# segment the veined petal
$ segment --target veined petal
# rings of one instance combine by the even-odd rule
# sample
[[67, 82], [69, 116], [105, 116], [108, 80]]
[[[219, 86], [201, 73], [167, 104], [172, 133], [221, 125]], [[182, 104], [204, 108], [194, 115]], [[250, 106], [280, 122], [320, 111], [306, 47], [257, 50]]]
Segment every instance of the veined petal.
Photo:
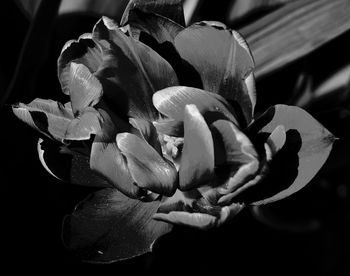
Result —
[[18, 118], [51, 139], [54, 139], [63, 143], [65, 136], [67, 129], [74, 117], [72, 111], [69, 107], [65, 106], [58, 102], [52, 100], [36, 99], [27, 105], [22, 103], [12, 106], [12, 109], [14, 113]]
[[205, 115], [205, 113], [220, 113], [228, 119], [236, 123], [237, 121], [235, 116], [234, 111], [224, 98], [217, 94], [209, 92], [199, 89], [190, 87], [182, 86], [175, 86], [173, 87], [169, 87], [159, 91], [153, 95], [153, 103], [157, 110], [163, 114], [175, 120], [180, 121], [184, 121], [184, 110], [186, 105], [194, 104], [197, 108], [201, 114]]
[[143, 140], [137, 136], [129, 133], [121, 133], [117, 135], [117, 144], [122, 153], [126, 158], [129, 170], [132, 177], [139, 187], [145, 188], [154, 192], [170, 196], [174, 193], [177, 187], [177, 172], [175, 166], [159, 155], [159, 154], [156, 150]]
[[[263, 184], [255, 186], [253, 190], [245, 196], [252, 204], [257, 205], [270, 203], [284, 198], [296, 192], [305, 186], [315, 175], [326, 161], [332, 148], [332, 145], [336, 138], [324, 127], [309, 114], [299, 107], [283, 105], [276, 105], [268, 110], [250, 126], [249, 133], [252, 135], [262, 135], [271, 134], [270, 139], [276, 135], [276, 131], [280, 132], [277, 127], [283, 126], [285, 130], [285, 143], [271, 163], [270, 172]], [[278, 140], [284, 140], [282, 133], [277, 136], [281, 136]], [[274, 139], [276, 141], [277, 135]]]
[[92, 34], [87, 33], [80, 36], [78, 40], [71, 40], [66, 43], [63, 48], [57, 62], [58, 70], [58, 76], [62, 89], [63, 93], [70, 95], [69, 87], [71, 80], [70, 63], [73, 62], [77, 64], [82, 64], [92, 73], [96, 72], [102, 63], [103, 56], [102, 55], [102, 50], [99, 45], [95, 43], [92, 39]]
[[154, 121], [158, 118], [158, 114], [151, 101], [153, 93], [161, 89], [178, 84], [176, 75], [170, 64], [154, 51], [144, 44], [126, 35], [118, 28], [112, 26], [108, 19], [104, 17], [94, 26], [93, 37], [102, 47], [104, 56], [103, 63], [96, 74], [96, 76], [101, 82], [103, 87], [105, 103], [124, 114], [128, 114], [129, 117], [141, 118]]
[[62, 236], [65, 246], [83, 260], [94, 263], [109, 263], [130, 258], [152, 251], [152, 247], [157, 239], [172, 230], [172, 226], [170, 224], [154, 220], [152, 217], [159, 205], [159, 201], [145, 202], [128, 198], [116, 190], [107, 188], [99, 191], [91, 195], [79, 204], [71, 215], [66, 216], [64, 219]]
[[213, 176], [214, 168], [214, 154], [213, 139], [209, 129], [203, 117], [198, 109], [195, 105], [186, 105], [184, 112], [184, 143], [179, 172], [179, 185], [182, 190], [188, 190], [199, 186], [204, 183], [210, 181]]
[[178, 137], [183, 137], [184, 132], [183, 127], [183, 122], [171, 119], [165, 118], [167, 119], [161, 119], [153, 123], [158, 132], [171, 136]]
[[189, 27], [180, 32], [175, 38], [175, 46], [185, 63], [189, 64], [199, 73], [204, 90], [219, 94], [229, 100], [233, 101], [235, 107], [239, 107], [241, 112], [245, 119], [245, 124], [249, 124], [252, 120], [256, 99], [254, 82], [254, 78], [252, 73], [254, 66], [254, 62], [248, 47], [241, 35], [236, 32], [217, 25], [208, 24], [204, 22], [200, 22]]
[[138, 9], [144, 12], [153, 13], [161, 15], [174, 21], [183, 26], [185, 26], [185, 22], [183, 8], [183, 0], [131, 0], [127, 6], [122, 17], [121, 21], [121, 25], [125, 25], [129, 20], [130, 14], [133, 9]]
[[67, 85], [70, 97], [72, 109], [75, 116], [79, 115], [85, 108], [89, 106], [93, 106], [98, 103], [102, 95], [102, 86], [98, 79], [92, 74], [86, 66], [82, 64], [78, 64], [74, 62], [70, 62], [70, 79]]

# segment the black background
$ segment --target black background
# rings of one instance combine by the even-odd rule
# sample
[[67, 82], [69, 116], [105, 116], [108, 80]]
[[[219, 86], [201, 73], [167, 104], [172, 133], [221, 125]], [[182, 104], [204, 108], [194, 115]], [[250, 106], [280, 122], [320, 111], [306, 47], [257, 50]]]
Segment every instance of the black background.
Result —
[[[52, 273], [58, 269], [63, 269], [69, 273], [71, 268], [78, 268], [81, 273], [89, 272], [100, 273], [109, 272], [121, 275], [128, 273], [158, 275], [195, 273], [204, 275], [226, 273], [232, 275], [250, 275], [254, 273], [276, 275], [293, 275], [297, 273], [312, 273], [312, 275], [333, 275], [349, 273], [350, 244], [349, 240], [350, 226], [348, 169], [349, 165], [349, 119], [331, 115], [313, 114], [318, 119], [341, 140], [337, 141], [329, 160], [318, 176], [305, 189], [285, 200], [271, 205], [272, 213], [284, 223], [278, 226], [272, 227], [257, 221], [248, 209], [244, 210], [232, 221], [220, 228], [205, 232], [180, 227], [176, 227], [173, 232], [163, 237], [157, 242], [153, 253], [127, 261], [110, 265], [94, 265], [82, 263], [65, 250], [61, 242], [61, 222], [64, 215], [71, 212], [78, 201], [84, 198], [89, 191], [80, 187], [74, 187], [58, 182], [46, 172], [39, 162], [36, 151], [37, 133], [16, 119], [7, 104], [1, 112], [1, 204], [1, 227], [3, 231], [1, 245], [3, 268], [7, 268], [11, 271], [30, 270]], [[261, 110], [274, 103], [283, 102], [285, 96], [294, 84], [298, 74], [305, 66], [318, 79], [341, 64], [349, 61], [349, 46], [350, 34], [348, 32], [332, 42], [322, 47], [309, 56], [256, 83]], [[45, 63], [39, 69], [39, 74], [35, 82], [35, 97], [61, 99], [62, 97], [56, 75], [56, 60], [64, 43], [69, 39], [76, 38], [84, 32], [89, 32], [96, 21], [96, 17], [80, 14], [62, 16], [55, 20]], [[28, 18], [23, 15], [13, 1], [5, 0], [1, 2], [1, 15], [0, 88], [2, 94], [6, 90], [13, 76], [21, 48], [30, 25]], [[201, 7], [202, 18], [220, 20], [222, 13], [221, 6], [212, 6], [208, 4]], [[305, 227], [310, 219], [316, 223], [316, 229]], [[26, 85], [22, 85], [22, 95], [27, 94]], [[260, 94], [264, 93], [264, 99]]]

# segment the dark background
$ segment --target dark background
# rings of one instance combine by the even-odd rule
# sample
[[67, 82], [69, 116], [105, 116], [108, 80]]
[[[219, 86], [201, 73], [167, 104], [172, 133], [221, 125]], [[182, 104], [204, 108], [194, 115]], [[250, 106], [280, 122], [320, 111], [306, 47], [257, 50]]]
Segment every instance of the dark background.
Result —
[[[1, 172], [3, 189], [1, 199], [2, 206], [1, 227], [4, 232], [1, 243], [3, 268], [12, 271], [43, 271], [49, 273], [61, 268], [69, 273], [72, 267], [79, 269], [80, 273], [91, 272], [98, 273], [111, 272], [120, 275], [128, 273], [158, 275], [197, 273], [204, 275], [226, 273], [232, 275], [250, 275], [254, 273], [276, 275], [292, 275], [304, 273], [315, 275], [344, 275], [350, 272], [350, 244], [349, 240], [350, 226], [348, 169], [349, 165], [349, 117], [339, 117], [338, 113], [317, 113], [312, 114], [339, 138], [327, 163], [315, 179], [306, 188], [285, 200], [272, 204], [268, 210], [269, 223], [262, 223], [247, 209], [241, 212], [236, 218], [220, 228], [205, 232], [179, 227], [158, 241], [152, 254], [107, 266], [82, 263], [65, 250], [61, 242], [61, 222], [64, 215], [70, 213], [77, 202], [85, 197], [89, 190], [60, 183], [48, 174], [39, 162], [36, 149], [37, 133], [22, 123], [11, 114], [10, 103], [36, 97], [62, 99], [56, 73], [56, 60], [64, 43], [69, 39], [78, 37], [82, 32], [90, 32], [97, 18], [84, 14], [70, 14], [55, 19], [49, 41], [39, 41], [36, 47], [41, 47], [41, 51], [46, 51], [44, 62], [32, 69], [38, 71], [37, 78], [15, 84], [15, 94], [1, 112]], [[261, 108], [284, 101], [284, 97], [293, 86], [300, 71], [306, 67], [318, 79], [344, 62], [349, 62], [350, 33], [348, 32], [306, 57], [257, 83], [258, 97], [260, 91], [265, 91], [264, 98], [259, 97]], [[1, 21], [0, 93], [4, 94], [11, 82], [30, 23], [12, 0], [2, 0]], [[204, 19], [219, 20], [226, 2], [221, 6], [210, 4], [203, 5], [200, 11]], [[282, 96], [280, 90], [286, 91]]]

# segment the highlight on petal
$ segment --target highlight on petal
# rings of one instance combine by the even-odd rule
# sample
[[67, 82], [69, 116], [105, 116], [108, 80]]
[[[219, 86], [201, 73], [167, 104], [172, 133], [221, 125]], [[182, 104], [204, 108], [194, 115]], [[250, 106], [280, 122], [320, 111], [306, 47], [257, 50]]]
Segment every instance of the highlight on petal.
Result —
[[142, 139], [133, 134], [127, 133], [121, 133], [117, 135], [117, 144], [123, 155], [125, 156], [130, 173], [133, 179], [139, 187], [161, 194], [171, 196], [175, 191], [177, 187], [177, 171], [173, 164], [165, 159], [152, 147]]
[[93, 194], [77, 205], [73, 213], [64, 218], [63, 229], [62, 235], [65, 246], [81, 259], [88, 262], [95, 263], [109, 263], [134, 257], [152, 251], [155, 242], [163, 235], [171, 231], [172, 227], [170, 224], [154, 220], [152, 216], [156, 212], [159, 205], [159, 201], [145, 202], [128, 198], [115, 189], [110, 189], [106, 188]]
[[219, 95], [199, 89], [190, 87], [182, 86], [175, 86], [173, 87], [169, 87], [159, 91], [153, 95], [153, 103], [157, 110], [163, 114], [175, 120], [180, 121], [184, 121], [184, 110], [186, 105], [194, 104], [197, 108], [201, 114], [205, 115], [205, 113], [220, 113], [233, 122], [238, 123], [235, 116], [235, 112], [225, 99]]
[[58, 141], [63, 142], [65, 138], [66, 131], [71, 122], [74, 118], [72, 111], [68, 106], [64, 106], [60, 103], [52, 100], [46, 100], [37, 98], [30, 103], [26, 104], [21, 103], [12, 106], [12, 110], [17, 117], [21, 120], [40, 132], [51, 139], [54, 139]]
[[98, 103], [102, 95], [102, 85], [96, 77], [90, 73], [89, 69], [85, 65], [72, 62], [70, 64], [70, 80], [67, 86], [69, 92], [71, 104], [73, 112], [76, 116], [81, 112], [88, 106], [93, 106]]
[[93, 39], [97, 41], [103, 49], [104, 60], [96, 75], [103, 87], [104, 97], [105, 103], [120, 111], [120, 113], [126, 114], [130, 117], [141, 118], [152, 121], [158, 119], [158, 114], [153, 106], [151, 101], [153, 93], [161, 89], [178, 84], [178, 80], [174, 71], [170, 64], [152, 49], [144, 44], [126, 35], [118, 28], [111, 28], [109, 21], [105, 17], [95, 25], [93, 33]]
[[[279, 151], [279, 155], [272, 159], [270, 171], [266, 179], [259, 188], [256, 185], [256, 191], [252, 190], [250, 195], [246, 194], [253, 205], [267, 204], [284, 198], [296, 192], [305, 186], [315, 175], [320, 169], [326, 161], [332, 148], [332, 145], [336, 138], [324, 127], [309, 114], [299, 107], [283, 105], [276, 105], [268, 110], [250, 126], [249, 132], [253, 135], [262, 135], [271, 134], [269, 144], [273, 138], [275, 144], [282, 144], [284, 137], [282, 126], [285, 128], [285, 141], [283, 146]], [[275, 141], [280, 140], [280, 142]]]
[[252, 72], [254, 68], [254, 62], [249, 49], [246, 43], [239, 33], [216, 25], [200, 22], [189, 27], [180, 32], [175, 38], [175, 46], [184, 62], [189, 64], [199, 73], [203, 86], [202, 88], [207, 91], [219, 94], [228, 100], [233, 101], [234, 106], [241, 109], [240, 111], [246, 124], [250, 123], [253, 117], [256, 100], [254, 81]]
[[236, 191], [238, 192], [243, 186], [255, 184], [257, 182], [250, 182], [250, 180], [254, 179], [260, 167], [258, 155], [253, 145], [247, 136], [236, 127], [233, 123], [226, 120], [217, 120], [210, 125], [214, 138], [215, 142], [222, 145], [224, 149], [221, 151], [224, 156], [222, 157], [224, 160], [217, 158], [217, 160], [223, 162], [222, 164], [216, 162], [218, 178], [220, 179], [224, 179], [226, 174], [220, 176], [220, 165], [226, 166], [229, 171], [226, 180], [221, 184], [216, 187], [205, 186], [200, 189], [200, 191], [204, 197], [208, 199], [208, 201], [214, 204], [222, 204], [232, 197], [232, 193]]
[[70, 95], [69, 88], [71, 79], [70, 64], [72, 62], [84, 65], [89, 71], [92, 74], [97, 71], [99, 67], [102, 63], [103, 56], [101, 47], [92, 40], [92, 34], [87, 33], [80, 36], [78, 40], [71, 40], [67, 42], [64, 46], [58, 59], [57, 65], [58, 69], [58, 76], [62, 89], [63, 93]]
[[121, 21], [121, 25], [125, 25], [125, 23], [129, 21], [130, 14], [133, 9], [138, 9], [144, 12], [153, 13], [161, 15], [174, 21], [182, 26], [185, 26], [185, 22], [183, 8], [183, 0], [131, 0], [127, 6], [122, 17]]
[[120, 151], [117, 145], [116, 139], [117, 131], [115, 127], [107, 113], [100, 111], [104, 119], [103, 123], [101, 125], [101, 132], [96, 134], [91, 148], [90, 161], [90, 168], [105, 178], [115, 187], [120, 191], [126, 195], [133, 198], [138, 198], [141, 192], [139, 187], [134, 182], [130, 174], [128, 166], [125, 158]]
[[192, 188], [195, 188], [211, 180], [214, 172], [214, 152], [213, 139], [210, 130], [196, 105], [186, 105], [184, 112], [184, 143], [179, 172], [179, 181], [180, 189], [184, 190], [188, 190]]

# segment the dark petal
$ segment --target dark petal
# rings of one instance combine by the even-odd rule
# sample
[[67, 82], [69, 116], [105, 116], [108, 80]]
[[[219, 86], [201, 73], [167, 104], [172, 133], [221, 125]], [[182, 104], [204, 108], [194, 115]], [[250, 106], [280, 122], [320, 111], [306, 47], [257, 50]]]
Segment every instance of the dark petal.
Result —
[[283, 126], [286, 134], [285, 143], [273, 160], [271, 164], [271, 171], [262, 185], [258, 185], [260, 190], [252, 191], [253, 204], [257, 205], [270, 203], [284, 198], [296, 192], [305, 186], [315, 175], [320, 169], [327, 159], [332, 148], [332, 145], [336, 138], [325, 128], [309, 114], [299, 107], [282, 105], [276, 105], [268, 110], [250, 126], [249, 131], [250, 135], [265, 137], [270, 135], [279, 126]]
[[153, 13], [161, 15], [174, 21], [182, 26], [185, 26], [185, 23], [182, 0], [131, 0], [127, 6], [122, 17], [121, 22], [122, 26], [126, 24], [129, 20], [130, 14], [133, 9], [138, 9], [144, 12]]
[[193, 104], [197, 107], [201, 114], [206, 115], [206, 113], [221, 113], [227, 118], [237, 124], [237, 122], [234, 111], [224, 98], [217, 94], [209, 92], [199, 89], [190, 87], [180, 86], [174, 86], [159, 91], [153, 95], [153, 103], [157, 110], [163, 114], [169, 117], [178, 121], [184, 121], [184, 110], [186, 105]]
[[138, 256], [151, 251], [154, 244], [158, 238], [171, 231], [171, 225], [167, 223], [157, 221], [151, 218], [159, 206], [159, 201], [145, 202], [128, 198], [116, 190], [107, 188], [93, 194], [76, 206], [73, 214], [69, 215], [64, 218], [62, 235], [65, 246], [72, 251], [80, 258], [85, 261], [95, 263], [109, 263]]
[[203, 117], [195, 105], [186, 105], [184, 112], [184, 144], [181, 159], [179, 173], [179, 179], [180, 189], [185, 190], [196, 188], [202, 184], [205, 184], [213, 178], [214, 168], [214, 152], [213, 139], [210, 131]]
[[252, 120], [256, 100], [253, 71], [254, 67], [254, 62], [249, 49], [245, 41], [237, 32], [215, 25], [202, 22], [193, 25], [185, 29], [178, 34], [175, 39], [175, 47], [186, 64], [190, 64], [200, 75], [204, 90], [219, 94], [233, 102], [234, 107], [239, 107], [246, 124]]
[[67, 75], [67, 87], [69, 92], [72, 109], [75, 116], [78, 116], [85, 108], [89, 106], [93, 106], [98, 103], [102, 95], [102, 85], [96, 77], [90, 73], [89, 69], [84, 65], [71, 62], [69, 66], [69, 81]]
[[82, 64], [87, 67], [90, 72], [93, 73], [97, 71], [99, 67], [102, 63], [103, 56], [102, 55], [102, 50], [92, 39], [92, 34], [87, 33], [80, 36], [78, 40], [71, 40], [67, 42], [64, 46], [60, 55], [58, 59], [58, 77], [61, 84], [62, 90], [65, 94], [70, 95], [69, 87], [71, 78], [70, 65], [71, 62], [74, 62], [78, 64]]
[[74, 119], [72, 111], [68, 106], [64, 106], [60, 103], [52, 100], [36, 99], [27, 105], [20, 103], [11, 107], [15, 115], [20, 119], [49, 138], [62, 142], [64, 141], [66, 132], [72, 120]]
[[101, 67], [95, 76], [101, 81], [104, 92], [103, 100], [110, 106], [112, 110], [120, 110], [120, 113], [126, 114], [130, 117], [141, 118], [151, 120], [157, 120], [158, 114], [152, 104], [152, 94], [163, 88], [179, 84], [174, 71], [168, 62], [163, 59], [160, 55], [144, 44], [124, 34], [110, 19], [103, 17], [95, 26], [93, 34], [93, 38], [98, 41], [103, 49], [104, 58]]
[[131, 176], [138, 186], [157, 193], [171, 196], [176, 190], [178, 181], [177, 172], [175, 166], [170, 162], [165, 159], [152, 147], [142, 139], [135, 135], [128, 133], [121, 133], [117, 135], [117, 144], [123, 155], [126, 157], [127, 163]]
[[92, 170], [106, 178], [112, 185], [128, 196], [134, 198], [138, 198], [140, 195], [140, 189], [134, 182], [130, 174], [128, 166], [125, 158], [120, 151], [117, 145], [116, 139], [117, 131], [115, 127], [107, 113], [102, 113], [104, 120], [101, 132], [96, 134], [94, 141], [91, 148], [90, 161], [90, 166]]
[[100, 177], [90, 169], [89, 160], [90, 158], [86, 155], [72, 151], [67, 148], [62, 148], [62, 144], [55, 143], [49, 140], [45, 140], [39, 139], [37, 150], [38, 148], [39, 159], [46, 170], [52, 175], [58, 179], [67, 183], [91, 187], [111, 187], [110, 183]]
[[170, 19], [157, 14], [149, 13], [145, 13], [138, 9], [134, 9], [129, 12], [128, 22], [127, 23], [132, 37], [143, 42], [147, 44], [147, 41], [142, 41], [142, 37], [145, 33], [149, 35], [156, 40], [159, 44], [167, 42], [173, 43], [175, 36], [185, 28]]
[[153, 124], [149, 121], [141, 119], [131, 118], [130, 117], [129, 122], [132, 126], [138, 130], [142, 138], [146, 141], [160, 154], [162, 153], [160, 142], [159, 142], [157, 130]]

